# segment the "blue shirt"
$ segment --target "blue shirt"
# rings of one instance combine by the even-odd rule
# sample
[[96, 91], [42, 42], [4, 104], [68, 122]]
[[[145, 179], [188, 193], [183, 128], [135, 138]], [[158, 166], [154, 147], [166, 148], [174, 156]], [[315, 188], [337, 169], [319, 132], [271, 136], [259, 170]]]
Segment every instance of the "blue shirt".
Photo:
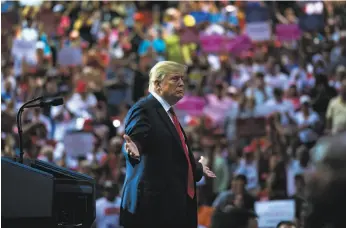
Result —
[[156, 39], [152, 41], [147, 40], [143, 40], [140, 44], [138, 49], [138, 53], [139, 55], [143, 55], [147, 53], [150, 47], [152, 47], [155, 52], [160, 53], [165, 52], [166, 48], [166, 46], [165, 42], [161, 39]]

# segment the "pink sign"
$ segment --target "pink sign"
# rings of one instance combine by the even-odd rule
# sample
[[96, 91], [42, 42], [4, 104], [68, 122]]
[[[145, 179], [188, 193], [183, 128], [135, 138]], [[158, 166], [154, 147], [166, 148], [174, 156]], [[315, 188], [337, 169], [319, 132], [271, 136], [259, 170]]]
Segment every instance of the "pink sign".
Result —
[[282, 41], [289, 41], [296, 40], [300, 39], [301, 35], [301, 31], [298, 25], [296, 24], [280, 24], [276, 25], [276, 34], [277, 40]]
[[185, 95], [175, 106], [176, 109], [178, 110], [185, 111], [186, 113], [186, 114], [194, 116], [199, 116], [203, 114], [203, 110], [206, 104], [206, 102], [203, 98], [196, 96], [189, 95]]
[[211, 94], [206, 96], [208, 103], [205, 107], [203, 111], [205, 115], [211, 119], [213, 125], [223, 124], [223, 122], [225, 118], [228, 111], [233, 108], [234, 103], [233, 100], [227, 97], [222, 99], [217, 98], [214, 94]]
[[231, 40], [228, 44], [227, 48], [230, 52], [234, 54], [239, 55], [241, 54], [241, 52], [249, 50], [252, 46], [252, 42], [250, 38], [246, 35], [240, 35]]
[[211, 53], [223, 52], [224, 51], [231, 52], [234, 54], [239, 55], [242, 51], [246, 51], [252, 47], [252, 43], [250, 38], [249, 37], [245, 35], [241, 35], [236, 37], [232, 37], [232, 38], [220, 35], [201, 35], [200, 38], [201, 45], [204, 52]]
[[201, 45], [204, 52], [209, 52], [207, 53], [214, 52], [219, 52], [226, 49], [223, 49], [223, 45], [222, 45], [225, 39], [225, 37], [221, 35], [201, 35], [200, 38]]

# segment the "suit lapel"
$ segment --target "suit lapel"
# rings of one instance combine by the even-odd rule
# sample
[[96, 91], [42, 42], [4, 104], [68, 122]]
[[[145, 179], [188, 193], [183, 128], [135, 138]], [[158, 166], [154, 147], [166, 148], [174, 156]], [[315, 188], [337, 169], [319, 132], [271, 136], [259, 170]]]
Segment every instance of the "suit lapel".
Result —
[[182, 146], [180, 138], [178, 133], [168, 114], [161, 105], [162, 104], [159, 104], [160, 106], [156, 108], [157, 111], [159, 115], [170, 131], [174, 137], [178, 142], [181, 147], [181, 148], [184, 152], [184, 150]]

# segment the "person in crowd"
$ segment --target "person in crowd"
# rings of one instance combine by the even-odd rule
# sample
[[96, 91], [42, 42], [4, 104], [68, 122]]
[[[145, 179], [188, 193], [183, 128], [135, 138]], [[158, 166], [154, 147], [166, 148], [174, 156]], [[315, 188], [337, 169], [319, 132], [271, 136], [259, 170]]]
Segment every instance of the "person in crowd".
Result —
[[300, 99], [298, 90], [296, 84], [291, 84], [288, 89], [287, 92], [286, 99], [292, 102], [293, 106], [294, 106], [294, 110], [298, 110], [299, 109], [301, 104], [300, 103]]
[[52, 132], [52, 125], [50, 119], [41, 112], [43, 111], [39, 108], [34, 108], [32, 112], [28, 115], [31, 115], [31, 122], [34, 123], [43, 123], [46, 129], [47, 134], [48, 138], [51, 138]]
[[237, 169], [235, 170], [235, 174], [240, 174], [245, 175], [247, 179], [246, 188], [248, 191], [253, 193], [254, 195], [257, 192], [259, 185], [258, 162], [256, 158], [257, 149], [252, 145], [249, 145], [243, 148], [243, 157], [239, 162]]
[[254, 210], [254, 204], [256, 199], [246, 190], [247, 179], [245, 175], [240, 174], [236, 176], [232, 179], [231, 185], [231, 189], [220, 193], [214, 201], [212, 205], [215, 208], [221, 208], [227, 205], [235, 205], [235, 202], [239, 207], [244, 208], [250, 210]]
[[[196, 163], [188, 147], [185, 134], [180, 125], [172, 106], [184, 96], [184, 79], [186, 72], [186, 67], [178, 63], [169, 61], [163, 61], [156, 64], [150, 71], [149, 75], [150, 79], [149, 86], [150, 95], [136, 103], [128, 112], [125, 122], [125, 152], [127, 170], [122, 202], [120, 222], [124, 227], [163, 226], [168, 226], [192, 227], [197, 225], [197, 206], [195, 190], [195, 183], [199, 181], [204, 173], [211, 178], [216, 176], [205, 164], [202, 157], [200, 161]], [[133, 179], [133, 175], [138, 177]]]
[[151, 49], [155, 52], [160, 54], [164, 54], [165, 50], [166, 50], [166, 46], [165, 42], [161, 39], [160, 40], [158, 32], [154, 29], [150, 29], [150, 30], [148, 33], [148, 38], [144, 40], [141, 42], [139, 47], [138, 52], [140, 56], [145, 55], [148, 53], [149, 49]]
[[94, 107], [95, 108], [97, 104], [97, 100], [94, 94], [88, 92], [87, 84], [86, 82], [81, 80], [77, 82], [77, 86], [76, 87], [75, 92], [71, 97], [71, 98], [66, 101], [66, 106], [70, 112], [76, 116], [77, 117], [88, 118], [93, 115], [94, 111]]
[[53, 154], [54, 148], [51, 146], [46, 146], [42, 148], [41, 148], [38, 159], [48, 162], [52, 163], [54, 162], [53, 158]]
[[11, 82], [8, 80], [6, 80], [4, 84], [4, 89], [2, 89], [1, 95], [1, 99], [6, 102], [6, 101], [11, 100], [12, 97], [13, 99], [13, 88]]
[[334, 134], [346, 130], [346, 80], [345, 78], [342, 82], [339, 95], [331, 100], [328, 106], [327, 112], [326, 114], [327, 124], [326, 128], [332, 132]]
[[119, 224], [119, 220], [120, 208], [121, 198], [119, 194], [119, 189], [118, 185], [110, 181], [106, 181], [104, 184], [103, 189], [104, 187], [104, 192], [103, 197], [99, 198], [96, 202], [96, 217], [93, 228], [120, 228]]
[[226, 206], [226, 207], [215, 211], [213, 214], [210, 228], [258, 228], [258, 226], [257, 215], [253, 212], [242, 208], [238, 208], [230, 206]]
[[259, 72], [255, 73], [255, 87], [253, 88], [248, 88], [245, 93], [247, 97], [254, 97], [256, 101], [256, 104], [259, 105], [264, 104], [265, 102], [273, 97], [273, 90], [271, 86], [266, 85], [264, 78], [265, 76], [262, 72]]
[[300, 97], [301, 109], [301, 111], [296, 112], [294, 118], [297, 125], [299, 137], [300, 142], [307, 146], [308, 148], [312, 148], [312, 147], [319, 137], [319, 133], [321, 132], [321, 122], [318, 114], [312, 110], [311, 105], [311, 100], [309, 96], [305, 95], [304, 95]]
[[293, 116], [294, 108], [293, 104], [289, 101], [284, 99], [282, 89], [278, 88], [274, 88], [273, 94], [273, 99], [268, 100], [264, 105], [263, 109], [269, 114], [277, 112], [280, 113], [280, 120], [281, 124], [285, 126], [289, 123], [289, 119], [286, 114], [287, 113], [291, 116]]
[[275, 227], [278, 228], [295, 228], [298, 226], [294, 225], [296, 224], [290, 221], [282, 221]]
[[316, 74], [315, 77], [315, 84], [313, 88], [312, 87], [310, 91], [310, 95], [312, 102], [312, 108], [319, 114], [321, 118], [325, 119], [325, 117], [328, 105], [330, 101], [333, 97], [337, 96], [337, 92], [335, 88], [334, 88], [328, 84], [328, 78], [323, 74]]
[[274, 88], [279, 88], [283, 90], [284, 89], [288, 82], [288, 76], [281, 72], [279, 64], [275, 63], [275, 60], [271, 59], [269, 59], [268, 62], [268, 73], [266, 74], [264, 79], [266, 83]]
[[229, 182], [229, 172], [227, 164], [227, 162], [224, 158], [222, 153], [224, 152], [222, 145], [215, 147], [214, 152], [213, 165], [212, 165], [215, 175], [219, 178], [214, 179], [213, 182], [213, 192], [215, 196], [224, 191], [227, 189]]

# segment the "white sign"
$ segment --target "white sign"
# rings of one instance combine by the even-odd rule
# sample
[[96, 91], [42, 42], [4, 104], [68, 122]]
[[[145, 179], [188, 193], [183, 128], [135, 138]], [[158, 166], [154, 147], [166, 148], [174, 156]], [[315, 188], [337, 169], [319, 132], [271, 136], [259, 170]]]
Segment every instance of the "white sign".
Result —
[[293, 200], [274, 200], [276, 201], [256, 202], [255, 205], [255, 211], [258, 216], [258, 218], [259, 228], [276, 228], [277, 224], [282, 221], [294, 221], [295, 217], [295, 201]]
[[75, 158], [79, 156], [86, 156], [86, 154], [91, 153], [92, 153], [94, 146], [94, 137], [92, 133], [86, 132], [70, 132], [65, 135], [65, 136], [63, 141], [65, 150], [67, 155], [68, 155]]
[[36, 62], [36, 45], [37, 41], [35, 40], [15, 39], [13, 42], [12, 49], [11, 51], [12, 55], [15, 59], [19, 59], [21, 60], [24, 58], [25, 61], [30, 64], [35, 64]]
[[246, 24], [245, 33], [250, 37], [252, 41], [266, 41], [271, 39], [272, 31], [270, 22], [251, 22], [253, 23], [248, 23]]
[[82, 64], [82, 52], [81, 48], [73, 47], [63, 47], [58, 53], [58, 58], [57, 60], [58, 62], [61, 66], [80, 65]]

